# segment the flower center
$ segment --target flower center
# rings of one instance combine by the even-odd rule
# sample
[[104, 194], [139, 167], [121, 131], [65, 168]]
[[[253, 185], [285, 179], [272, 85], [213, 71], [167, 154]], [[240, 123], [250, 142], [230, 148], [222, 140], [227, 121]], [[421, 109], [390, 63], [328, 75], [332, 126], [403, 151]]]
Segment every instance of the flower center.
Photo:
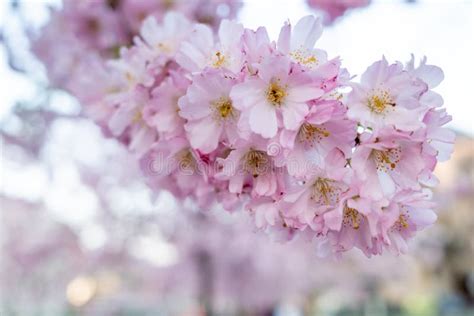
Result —
[[378, 114], [382, 114], [386, 112], [386, 110], [391, 108], [395, 106], [396, 104], [393, 99], [388, 92], [384, 90], [379, 90], [381, 91], [378, 91], [368, 98], [367, 103], [368, 108], [374, 113]]
[[244, 155], [243, 160], [244, 161], [243, 168], [246, 172], [251, 173], [255, 177], [266, 172], [270, 160], [268, 156], [265, 151], [255, 150], [251, 149]]
[[373, 150], [373, 158], [374, 158], [377, 170], [386, 172], [392, 170], [394, 170], [401, 159], [401, 149], [399, 148], [392, 148], [384, 151], [378, 150]]
[[312, 187], [313, 191], [311, 195], [311, 199], [314, 200], [320, 204], [331, 205], [336, 204], [339, 200], [339, 196], [341, 191], [340, 187], [336, 186], [336, 181], [326, 178], [318, 178], [315, 182]]
[[298, 133], [298, 138], [300, 142], [304, 143], [308, 143], [312, 145], [315, 143], [319, 143], [322, 139], [330, 136], [330, 133], [327, 129], [322, 126], [318, 126], [307, 123], [303, 123]]
[[277, 107], [281, 105], [285, 98], [287, 94], [284, 88], [278, 82], [272, 81], [269, 86], [266, 93], [267, 99], [271, 104]]
[[212, 64], [214, 68], [219, 68], [223, 66], [226, 62], [226, 58], [224, 54], [223, 54], [219, 51], [217, 51], [213, 57], [213, 62]]
[[227, 97], [223, 97], [211, 102], [211, 106], [214, 113], [214, 116], [219, 120], [226, 120], [226, 119], [234, 117], [235, 115], [234, 109], [232, 105], [232, 101]]
[[410, 217], [407, 211], [405, 209], [404, 212], [400, 214], [397, 220], [392, 227], [391, 231], [395, 231], [395, 230], [399, 232], [405, 229], [409, 228], [409, 224], [408, 219]]
[[346, 205], [344, 208], [343, 217], [343, 225], [346, 226], [350, 226], [355, 230], [359, 229], [363, 218], [357, 210], [353, 208], [351, 208]]

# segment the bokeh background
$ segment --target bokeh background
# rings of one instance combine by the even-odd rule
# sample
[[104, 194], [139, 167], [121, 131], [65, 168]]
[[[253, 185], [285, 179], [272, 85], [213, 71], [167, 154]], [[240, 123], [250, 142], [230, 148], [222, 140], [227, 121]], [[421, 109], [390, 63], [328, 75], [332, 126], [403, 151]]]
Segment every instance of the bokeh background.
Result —
[[[438, 222], [418, 235], [411, 243], [409, 253], [399, 257], [390, 254], [368, 259], [354, 250], [338, 262], [317, 259], [309, 245], [301, 242], [278, 244], [251, 230], [246, 218], [216, 210], [200, 213], [191, 205], [179, 206], [168, 192], [153, 194], [141, 180], [136, 163], [116, 141], [104, 138], [99, 128], [80, 115], [80, 106], [73, 97], [48, 85], [44, 68], [29, 51], [29, 35], [49, 21], [49, 7], [61, 7], [61, 1], [32, 0], [14, 1], [2, 0], [0, 4], [0, 135], [1, 139], [0, 168], [0, 315], [210, 315], [219, 315], [474, 315], [474, 110], [471, 75], [474, 55], [473, 2], [459, 0], [373, 1], [369, 6], [348, 11], [326, 28], [319, 43], [331, 56], [342, 55], [344, 65], [355, 75], [362, 73], [370, 63], [384, 55], [391, 60], [409, 60], [411, 52], [420, 57], [427, 54], [429, 63], [441, 66], [445, 72], [445, 80], [438, 89], [453, 120], [449, 126], [458, 134], [452, 159], [439, 165], [436, 172], [441, 182], [436, 191]], [[307, 14], [319, 14], [303, 0], [249, 0], [244, 1], [237, 18], [247, 27], [265, 25], [274, 39], [286, 19], [294, 21]]]

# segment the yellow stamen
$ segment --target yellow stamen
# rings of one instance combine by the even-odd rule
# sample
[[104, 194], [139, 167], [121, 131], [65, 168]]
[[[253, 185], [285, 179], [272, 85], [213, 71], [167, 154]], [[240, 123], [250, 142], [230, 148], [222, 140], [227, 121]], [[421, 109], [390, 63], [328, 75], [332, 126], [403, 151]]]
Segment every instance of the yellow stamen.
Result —
[[408, 228], [409, 225], [407, 220], [403, 214], [402, 213], [399, 217], [398, 222], [399, 220], [400, 225], [404, 228]]
[[374, 150], [373, 153], [374, 161], [375, 159], [376, 168], [381, 171], [387, 171], [394, 170], [401, 159], [401, 152], [400, 148], [392, 148], [384, 151], [378, 150]]
[[331, 197], [334, 195], [335, 189], [332, 185], [335, 181], [330, 179], [324, 178], [318, 178], [314, 184], [313, 185], [313, 193], [311, 197], [311, 198], [316, 200], [318, 196], [322, 197], [326, 205], [330, 205], [331, 203]]
[[360, 214], [359, 213], [356, 209], [352, 208], [351, 208], [346, 205], [344, 208], [344, 213], [343, 224], [346, 225], [351, 224], [352, 228], [356, 230], [360, 228], [361, 218]]
[[218, 119], [225, 119], [236, 116], [235, 115], [235, 114], [232, 102], [228, 97], [222, 97], [212, 102], [211, 103], [211, 107], [212, 109], [215, 113]]
[[308, 123], [303, 123], [303, 124], [300, 129], [298, 134], [298, 138], [300, 142], [315, 143], [319, 143], [322, 139], [330, 136], [330, 132], [325, 129], [324, 127], [320, 126], [313, 125]]
[[309, 54], [308, 56], [307, 52], [299, 50], [297, 50], [292, 52], [291, 51], [290, 55], [293, 59], [299, 63], [304, 65], [309, 66], [317, 65], [319, 61], [318, 60], [316, 56]]
[[400, 214], [397, 220], [392, 227], [392, 231], [395, 230], [400, 232], [401, 231], [405, 229], [409, 228], [409, 224], [408, 219], [410, 217], [408, 213], [404, 211], [404, 213]]
[[219, 51], [215, 53], [216, 60], [213, 63], [213, 67], [218, 68], [222, 67], [226, 61], [225, 55], [224, 55]]
[[388, 109], [396, 105], [388, 92], [384, 90], [380, 91], [377, 92], [379, 93], [375, 93], [368, 98], [367, 103], [368, 108], [374, 113], [379, 114], [384, 114], [387, 110]]
[[265, 172], [269, 162], [269, 158], [264, 151], [250, 149], [244, 156], [243, 159], [243, 169], [247, 172], [251, 173], [255, 177]]
[[279, 106], [283, 103], [284, 99], [287, 95], [287, 94], [284, 88], [278, 82], [274, 81], [272, 81], [269, 86], [266, 94], [267, 96], [267, 100], [273, 105], [278, 107]]

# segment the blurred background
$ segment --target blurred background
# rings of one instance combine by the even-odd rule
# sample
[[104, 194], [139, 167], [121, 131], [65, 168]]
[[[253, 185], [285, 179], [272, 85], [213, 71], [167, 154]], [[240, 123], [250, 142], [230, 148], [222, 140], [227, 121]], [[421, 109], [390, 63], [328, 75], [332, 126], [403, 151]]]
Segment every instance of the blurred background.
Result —
[[136, 162], [118, 142], [103, 136], [100, 129], [89, 120], [81, 116], [79, 102], [65, 91], [51, 88], [44, 67], [30, 51], [30, 41], [49, 20], [52, 8], [61, 8], [61, 1], [34, 0], [14, 1], [2, 0], [0, 4], [0, 209], [0, 315], [350, 315], [474, 315], [474, 105], [470, 94], [472, 81], [468, 72], [473, 70], [473, 2], [460, 0], [374, 1], [346, 10], [332, 11], [313, 4], [319, 1], [248, 0], [241, 3], [237, 18], [247, 27], [266, 26], [274, 39], [286, 19], [294, 21], [307, 14], [323, 14], [328, 24], [318, 45], [332, 56], [342, 55], [344, 66], [354, 75], [360, 74], [373, 61], [384, 55], [391, 60], [409, 61], [411, 53], [443, 68], [446, 78], [437, 91], [443, 96], [447, 110], [454, 118], [449, 126], [458, 134], [452, 159], [438, 166], [436, 172], [441, 182], [435, 194], [439, 219], [435, 225], [417, 235], [410, 245], [409, 254], [399, 257], [389, 254], [369, 259], [353, 250], [339, 262], [317, 259], [310, 245], [300, 242], [278, 244], [251, 230], [246, 218], [216, 210], [201, 213], [191, 204], [182, 206], [168, 192], [152, 193], [141, 180]]

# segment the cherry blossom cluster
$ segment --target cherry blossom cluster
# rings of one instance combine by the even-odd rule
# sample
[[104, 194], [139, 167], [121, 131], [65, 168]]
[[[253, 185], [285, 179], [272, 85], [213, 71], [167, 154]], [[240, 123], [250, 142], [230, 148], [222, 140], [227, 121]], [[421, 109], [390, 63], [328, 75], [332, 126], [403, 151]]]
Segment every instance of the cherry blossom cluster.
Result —
[[160, 23], [152, 16], [145, 19], [131, 46], [120, 48], [120, 58], [111, 60], [99, 75], [96, 68], [82, 75], [90, 81], [94, 97], [83, 103], [85, 112], [101, 126], [107, 134], [115, 137], [137, 155], [147, 181], [154, 190], [169, 189], [179, 200], [190, 199], [204, 209], [218, 204], [229, 211], [246, 210], [254, 219], [256, 227], [269, 233], [279, 240], [288, 240], [299, 236], [312, 241], [321, 255], [339, 254], [356, 247], [367, 255], [380, 254], [386, 249], [399, 253], [407, 250], [406, 240], [436, 220], [430, 189], [437, 181], [433, 174], [436, 163], [449, 157], [454, 139], [454, 134], [442, 126], [451, 120], [442, 107], [442, 97], [432, 90], [444, 79], [440, 68], [427, 64], [424, 58], [416, 67], [413, 58], [406, 64], [388, 62], [385, 58], [372, 64], [362, 75], [358, 83], [354, 82], [338, 57], [331, 58], [315, 45], [323, 31], [321, 19], [308, 15], [294, 25], [285, 22], [276, 41], [271, 41], [265, 28], [247, 29], [235, 21], [223, 20], [216, 33], [210, 26], [192, 22], [179, 12], [169, 12]]

